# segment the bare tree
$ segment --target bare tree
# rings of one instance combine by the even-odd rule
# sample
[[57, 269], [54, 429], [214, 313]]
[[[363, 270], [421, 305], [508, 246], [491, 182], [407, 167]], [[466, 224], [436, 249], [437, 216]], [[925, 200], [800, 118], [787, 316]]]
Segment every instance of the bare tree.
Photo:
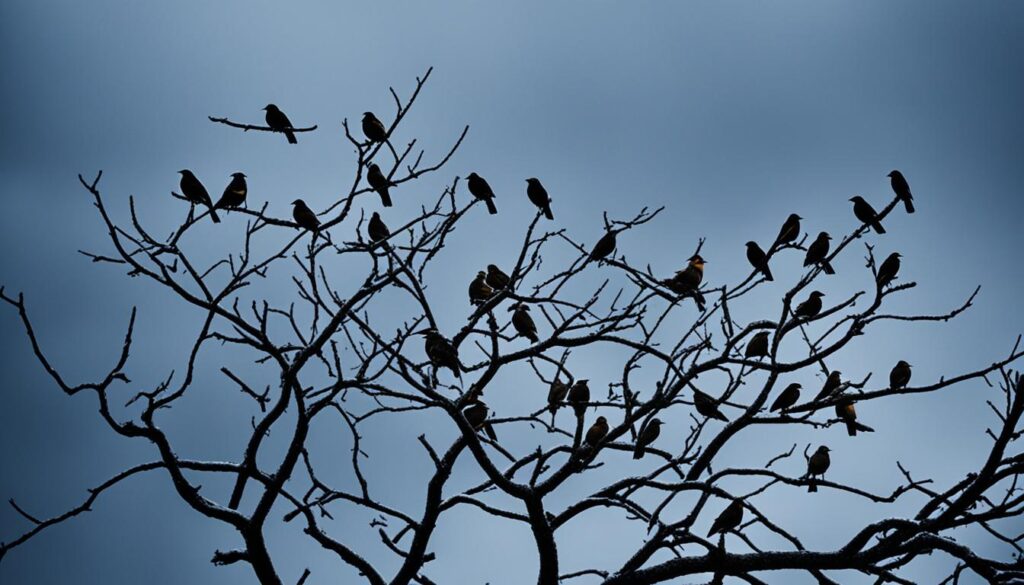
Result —
[[[834, 571], [855, 570], [882, 582], [911, 583], [901, 572], [914, 560], [933, 553], [954, 559], [950, 583], [970, 571], [994, 583], [1024, 580], [1019, 516], [1024, 507], [1024, 455], [1014, 449], [1024, 431], [1024, 378], [1008, 368], [1024, 354], [1019, 338], [1006, 355], [973, 370], [932, 380], [852, 380], [833, 373], [828, 361], [881, 322], [952, 320], [970, 307], [978, 291], [944, 315], [899, 314], [885, 309], [890, 298], [911, 293], [917, 284], [880, 275], [872, 244], [866, 246], [865, 290], [817, 309], [797, 309], [831, 262], [871, 236], [871, 225], [851, 221], [851, 230], [784, 292], [779, 312], [743, 324], [731, 316], [766, 280], [763, 268], [732, 285], [700, 280], [700, 239], [688, 268], [639, 266], [626, 260], [624, 233], [642, 229], [663, 211], [643, 209], [631, 218], [605, 219], [608, 236], [597, 254], [538, 212], [504, 267], [482, 277], [465, 323], [447, 330], [436, 318], [438, 303], [453, 304], [428, 294], [428, 275], [440, 269], [449, 237], [486, 203], [465, 195], [457, 176], [417, 210], [401, 195], [411, 183], [441, 170], [461, 145], [468, 126], [433, 164], [413, 139], [402, 149], [392, 144], [430, 74], [428, 70], [407, 100], [391, 89], [396, 109], [385, 140], [369, 140], [342, 124], [357, 159], [351, 185], [335, 204], [319, 212], [316, 232], [270, 213], [270, 205], [231, 210], [246, 219], [241, 248], [206, 262], [203, 243], [189, 237], [206, 214], [193, 207], [166, 239], [147, 226], [134, 199], [129, 197], [130, 225], [115, 224], [96, 178], [80, 178], [107, 230], [112, 252], [82, 252], [95, 262], [124, 268], [129, 275], [148, 279], [205, 317], [185, 365], [153, 388], [121, 394], [127, 386], [136, 312], [131, 310], [120, 354], [103, 379], [78, 384], [68, 381], [45, 355], [23, 295], [0, 294], [19, 313], [35, 356], [65, 394], [94, 393], [100, 416], [115, 433], [153, 446], [153, 461], [125, 469], [91, 490], [82, 504], [43, 520], [11, 502], [29, 528], [0, 545], [0, 559], [42, 532], [83, 513], [111, 487], [151, 470], [165, 472], [181, 500], [199, 514], [237, 530], [239, 547], [213, 553], [214, 564], [246, 563], [263, 585], [307, 581], [310, 571], [284, 579], [264, 538], [268, 532], [298, 522], [314, 547], [321, 547], [372, 585], [430, 584], [431, 539], [443, 515], [458, 507], [470, 507], [496, 521], [525, 524], [535, 540], [541, 585], [576, 580], [615, 585], [667, 582], [691, 574], [761, 583], [777, 570], [802, 571], [822, 583], [835, 583]], [[904, 481], [885, 494], [830, 480], [818, 448], [810, 445], [742, 466], [715, 464], [726, 445], [752, 439], [765, 425], [824, 429], [844, 424], [851, 433], [872, 431], [853, 409], [896, 396], [903, 401], [994, 378], [1002, 399], [991, 402], [990, 453], [953, 485], [937, 485], [899, 464]], [[195, 387], [196, 361], [230, 347], [246, 352], [261, 369], [243, 373], [223, 366], [220, 391], [230, 391], [256, 413], [244, 451], [231, 462], [183, 458], [157, 421]], [[434, 472], [406, 489], [423, 492], [423, 508], [403, 511], [386, 501], [364, 473], [367, 429], [426, 414], [440, 418], [450, 434], [443, 444], [420, 434], [419, 446]], [[837, 549], [816, 550], [779, 522], [773, 499], [779, 490], [836, 490], [877, 504], [918, 497], [914, 515], [869, 519]], [[639, 543], [621, 539], [629, 560], [619, 566], [562, 569], [557, 545], [559, 529], [610, 507], [648, 534]], [[378, 198], [363, 178], [372, 163], [382, 168], [404, 219], [370, 239], [359, 203], [376, 209]], [[621, 377], [590, 395], [573, 355], [590, 348], [607, 348], [621, 366]], [[522, 412], [494, 412], [486, 406], [494, 379], [511, 370], [523, 391]], [[1013, 559], [989, 559], [949, 535], [970, 526], [1017, 552]], [[816, 369], [834, 383], [823, 392], [811, 388], [771, 410], [791, 373]], [[369, 537], [353, 543], [333, 534], [327, 523], [348, 509], [370, 514]], [[353, 487], [334, 485], [317, 471], [322, 457], [335, 454], [346, 444]], [[798, 231], [767, 249], [765, 263], [802, 260], [809, 239]], [[598, 473], [607, 462], [636, 456], [639, 471], [606, 481]], [[448, 482], [459, 461], [472, 465], [480, 480], [461, 490]], [[375, 538], [394, 555], [392, 563], [371, 563], [359, 548]], [[267, 282], [292, 282], [293, 298], [273, 303], [260, 291]], [[314, 422], [341, 435], [328, 445], [308, 439]], [[212, 117], [213, 121], [248, 130], [279, 130]], [[883, 223], [901, 201], [895, 196], [878, 214]], [[570, 261], [554, 268], [542, 260], [560, 254]], [[457, 267], [469, 283], [478, 268]], [[597, 273], [605, 279], [590, 287], [584, 275]]]

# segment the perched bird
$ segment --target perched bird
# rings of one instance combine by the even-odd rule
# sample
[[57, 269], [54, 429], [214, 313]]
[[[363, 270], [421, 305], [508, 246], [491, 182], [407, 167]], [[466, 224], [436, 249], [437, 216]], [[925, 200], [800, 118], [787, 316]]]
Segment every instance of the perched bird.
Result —
[[550, 207], [551, 200], [547, 192], [538, 179], [534, 178], [530, 178], [526, 180], [528, 184], [527, 193], [529, 200], [541, 210], [547, 219], [554, 220]]
[[269, 104], [263, 109], [266, 113], [265, 118], [268, 127], [274, 130], [285, 134], [288, 142], [291, 144], [297, 144], [297, 140], [293, 131], [293, 125], [285, 114], [274, 104]]
[[737, 528], [742, 522], [744, 507], [742, 499], [736, 499], [731, 502], [715, 520], [712, 525], [708, 533], [709, 538], [717, 533], [725, 534]]
[[490, 214], [497, 214], [497, 209], [494, 200], [495, 196], [490, 186], [487, 181], [472, 171], [468, 176], [467, 181], [468, 188], [471, 194], [477, 199], [484, 201]]
[[609, 429], [609, 426], [605, 417], [599, 416], [587, 431], [585, 435], [584, 443], [592, 447], [596, 446], [607, 433]]
[[808, 248], [803, 265], [806, 266], [816, 265], [820, 266], [825, 273], [831, 275], [835, 274], [834, 270], [827, 259], [830, 247], [831, 236], [825, 231], [819, 233], [816, 239], [812, 242]]
[[662, 423], [659, 418], [652, 418], [644, 425], [638, 433], [636, 443], [633, 454], [633, 459], [641, 459], [645, 454], [648, 447], [659, 437]]
[[512, 317], [511, 321], [518, 334], [528, 339], [533, 343], [537, 343], [539, 340], [535, 323], [529, 313], [529, 306], [523, 303], [519, 303], [508, 309], [514, 311]]
[[179, 170], [181, 177], [179, 185], [183, 196], [191, 203], [197, 205], [203, 205], [209, 208], [211, 219], [216, 223], [220, 222], [212, 201], [206, 189], [199, 179], [188, 169]]
[[793, 314], [796, 319], [810, 319], [818, 315], [823, 307], [821, 298], [825, 295], [819, 291], [812, 291], [807, 299], [796, 307]]
[[451, 343], [436, 330], [431, 329], [424, 332], [425, 340], [425, 351], [432, 365], [437, 369], [444, 368], [450, 369], [457, 378], [461, 379], [460, 367], [460, 363], [457, 350], [451, 344]]
[[890, 388], [895, 389], [905, 388], [909, 383], [912, 374], [911, 369], [912, 366], [907, 362], [900, 359], [891, 371], [889, 376]]
[[367, 180], [372, 189], [378, 193], [383, 203], [384, 207], [392, 207], [392, 201], [390, 197], [389, 190], [391, 183], [382, 172], [379, 166], [375, 163], [370, 163], [367, 174]]
[[373, 212], [367, 226], [367, 234], [371, 242], [375, 244], [385, 240], [390, 236], [390, 231], [381, 218], [378, 212]]
[[915, 212], [913, 201], [913, 197], [908, 182], [899, 170], [893, 170], [887, 175], [891, 180], [891, 186], [897, 198], [904, 202], [907, 213], [911, 214]]
[[796, 404], [799, 399], [802, 385], [798, 383], [791, 383], [782, 391], [771, 406], [769, 411], [784, 411]]
[[830, 465], [829, 447], [821, 446], [808, 458], [808, 469], [807, 473], [808, 479], [808, 492], [817, 492], [817, 485], [815, 481], [815, 476], [821, 476], [823, 477]]
[[613, 253], [617, 244], [616, 239], [617, 233], [612, 230], [608, 230], [597, 242], [592, 249], [589, 255], [589, 261], [595, 261], [602, 260]]
[[474, 431], [480, 431], [484, 424], [489, 413], [488, 407], [482, 402], [477, 401], [464, 408], [462, 412], [468, 423]]
[[572, 405], [577, 418], [583, 418], [588, 404], [590, 400], [590, 390], [588, 384], [588, 380], [584, 379], [576, 381], [570, 389], [567, 396], [567, 402]]
[[231, 175], [232, 179], [226, 187], [221, 197], [214, 207], [218, 209], [227, 209], [240, 207], [246, 202], [247, 192], [246, 175], [240, 172], [236, 172]]
[[548, 395], [548, 408], [553, 415], [555, 414], [558, 408], [565, 399], [569, 390], [569, 386], [557, 378], [550, 384]]
[[496, 291], [504, 289], [509, 285], [511, 281], [510, 277], [494, 264], [489, 264], [487, 267], [487, 275], [486, 282]]
[[297, 199], [292, 202], [293, 206], [293, 219], [299, 227], [317, 234], [319, 232], [320, 222], [316, 215], [307, 205], [302, 199]]
[[707, 394], [693, 387], [694, 403], [696, 409], [702, 416], [728, 422], [728, 420], [719, 410], [717, 401]]
[[845, 423], [849, 436], [856, 436], [858, 428], [856, 423], [857, 415], [853, 400], [844, 400], [835, 404], [835, 411], [837, 416]]
[[364, 112], [362, 120], [362, 131], [370, 143], [381, 143], [387, 141], [387, 130], [383, 123], [371, 112]]
[[773, 277], [769, 268], [767, 255], [759, 246], [755, 241], [748, 241], [746, 244], [746, 256], [752, 267], [763, 274], [768, 281], [773, 281]]
[[879, 290], [890, 284], [897, 276], [901, 266], [901, 254], [897, 253], [892, 253], [883, 261], [878, 270], [876, 277], [876, 282]]
[[698, 291], [703, 278], [705, 261], [699, 254], [690, 258], [686, 268], [677, 272], [672, 278], [662, 281], [662, 283], [673, 292], [681, 296], [692, 295], [697, 303], [699, 310], [703, 311], [705, 303], [704, 296]]
[[855, 196], [849, 200], [854, 203], [853, 210], [856, 218], [864, 224], [870, 225], [878, 234], [884, 234], [886, 231], [881, 224], [877, 213], [873, 207], [860, 196]]
[[841, 379], [841, 372], [837, 370], [833, 370], [826, 379], [821, 390], [815, 398], [815, 401], [819, 401], [827, 398], [833, 394], [838, 389], [842, 382]]
[[769, 331], [762, 331], [755, 334], [748, 343], [745, 349], [745, 358], [754, 358], [767, 357], [769, 350]]
[[482, 305], [493, 296], [494, 291], [486, 282], [486, 273], [480, 270], [471, 282], [468, 288], [469, 298], [472, 305]]
[[800, 221], [802, 217], [796, 214], [790, 214], [781, 227], [778, 235], [772, 247], [776, 248], [782, 245], [795, 241], [800, 235]]

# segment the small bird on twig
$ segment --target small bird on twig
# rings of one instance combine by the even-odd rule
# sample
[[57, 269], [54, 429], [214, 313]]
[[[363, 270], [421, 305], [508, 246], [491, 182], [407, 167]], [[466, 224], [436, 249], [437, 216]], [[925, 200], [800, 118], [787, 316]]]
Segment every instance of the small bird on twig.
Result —
[[486, 282], [496, 291], [502, 290], [508, 287], [512, 279], [495, 264], [489, 264], [487, 267], [487, 273]]
[[768, 264], [768, 256], [755, 241], [748, 241], [746, 244], [746, 255], [749, 262], [754, 269], [762, 273], [767, 281], [773, 281], [773, 277]]
[[699, 289], [704, 273], [704, 268], [706, 261], [698, 254], [693, 256], [689, 259], [687, 267], [679, 271], [671, 278], [662, 281], [663, 284], [673, 292], [681, 296], [692, 295], [700, 311], [704, 311], [705, 307], [705, 300]]
[[389, 189], [392, 184], [384, 174], [376, 163], [371, 163], [368, 168], [367, 175], [367, 180], [372, 189], [378, 193], [382, 201], [384, 207], [392, 207], [392, 201], [389, 193]]
[[799, 237], [801, 229], [800, 224], [802, 217], [794, 213], [789, 215], [781, 227], [778, 235], [772, 247], [774, 250], [783, 245], [794, 241]]
[[569, 388], [567, 384], [557, 378], [550, 384], [547, 401], [549, 410], [554, 417], [559, 407], [566, 398]]
[[488, 182], [473, 171], [468, 175], [467, 182], [468, 188], [471, 194], [477, 199], [484, 201], [490, 214], [497, 214], [497, 208], [494, 201], [495, 195]]
[[878, 270], [876, 277], [877, 286], [879, 291], [889, 284], [896, 278], [901, 267], [901, 254], [897, 253], [892, 253], [883, 261]]
[[364, 112], [361, 124], [363, 133], [370, 143], [381, 143], [386, 142], [388, 136], [386, 128], [382, 122], [370, 111]]
[[718, 533], [724, 534], [731, 531], [735, 530], [742, 522], [744, 507], [742, 499], [735, 499], [723, 510], [713, 523], [708, 533], [709, 538]]
[[[390, 236], [390, 230], [381, 218], [378, 212], [373, 212], [367, 226], [367, 234], [372, 244], [375, 244], [384, 241]], [[384, 246], [387, 250], [387, 245], [385, 242]]]
[[656, 418], [651, 418], [640, 430], [637, 435], [637, 440], [633, 454], [633, 459], [641, 459], [645, 454], [648, 447], [659, 437], [662, 423], [660, 419]]
[[868, 225], [874, 229], [878, 234], [884, 234], [886, 231], [881, 224], [876, 211], [871, 205], [860, 196], [854, 196], [848, 200], [854, 203], [853, 210], [856, 218], [864, 224]]
[[229, 209], [241, 207], [245, 203], [247, 196], [247, 191], [246, 174], [239, 172], [231, 174], [232, 179], [226, 187], [221, 197], [214, 207], [218, 209]]
[[799, 399], [802, 385], [798, 383], [791, 383], [782, 391], [771, 406], [770, 411], [784, 411], [796, 404]]
[[209, 208], [212, 221], [216, 223], [220, 222], [212, 201], [206, 189], [199, 179], [189, 169], [183, 169], [178, 171], [181, 176], [179, 185], [183, 196], [191, 203], [195, 205], [203, 205]]
[[607, 433], [609, 429], [608, 422], [604, 416], [599, 416], [587, 431], [585, 435], [584, 443], [589, 446], [592, 447], [596, 446]]
[[616, 243], [617, 233], [613, 230], [608, 230], [598, 241], [591, 250], [588, 257], [589, 261], [598, 261], [606, 258], [613, 253], [616, 248], [617, 242]]
[[425, 351], [431, 364], [437, 369], [444, 368], [450, 369], [457, 378], [461, 379], [460, 367], [461, 367], [457, 351], [446, 338], [441, 335], [437, 330], [430, 329], [423, 332], [425, 339]]
[[814, 242], [808, 247], [803, 266], [819, 265], [826, 274], [832, 275], [836, 273], [827, 258], [830, 248], [830, 244], [831, 236], [825, 231], [819, 233]]
[[808, 299], [799, 304], [793, 312], [794, 318], [807, 320], [817, 316], [820, 312], [823, 306], [822, 301], [823, 293], [819, 291], [812, 291], [809, 295]]
[[762, 357], [767, 357], [769, 353], [769, 331], [760, 331], [754, 335], [748, 343], [745, 349], [745, 358], [756, 359]]
[[486, 273], [480, 270], [471, 282], [468, 289], [469, 297], [471, 304], [476, 305], [482, 305], [493, 296], [494, 291], [486, 282]]
[[297, 144], [297, 140], [293, 131], [294, 127], [286, 115], [274, 104], [269, 104], [263, 109], [266, 113], [265, 118], [268, 127], [276, 131], [284, 133], [289, 144]]
[[533, 344], [539, 341], [536, 325], [529, 313], [529, 306], [524, 303], [518, 303], [509, 308], [510, 312], [514, 310], [511, 321], [518, 334], [529, 339]]
[[577, 380], [570, 389], [567, 396], [567, 401], [573, 408], [577, 418], [582, 418], [590, 401], [590, 390], [588, 384], [588, 380], [585, 379], [581, 380]]
[[815, 401], [820, 401], [829, 397], [838, 389], [842, 382], [841, 377], [842, 376], [841, 372], [837, 370], [833, 370], [826, 379], [821, 390], [815, 398]]
[[718, 401], [707, 394], [693, 387], [694, 402], [695, 408], [702, 416], [726, 422], [728, 422], [727, 417], [720, 412], [719, 408]]
[[890, 373], [889, 379], [890, 383], [890, 388], [895, 389], [905, 388], [909, 383], [912, 374], [911, 370], [912, 366], [907, 362], [903, 360], [899, 360]]
[[307, 205], [302, 199], [297, 199], [292, 202], [293, 206], [293, 218], [296, 223], [300, 227], [316, 234], [319, 232], [320, 222], [316, 215]]
[[820, 446], [808, 459], [808, 468], [807, 472], [808, 482], [808, 492], [817, 492], [817, 484], [815, 480], [815, 476], [824, 476], [830, 465], [830, 449], [826, 446]]
[[554, 220], [550, 207], [551, 200], [546, 190], [537, 178], [530, 178], [526, 180], [528, 184], [527, 193], [529, 200], [542, 211], [545, 217], [549, 220]]
[[899, 170], [893, 170], [887, 175], [891, 180], [891, 187], [897, 197], [904, 203], [907, 213], [911, 214], [915, 212], [912, 195], [909, 184], [903, 175]]
[[837, 416], [845, 423], [849, 436], [856, 436], [858, 430], [858, 426], [856, 422], [857, 415], [853, 400], [846, 399], [839, 402], [835, 405], [835, 411]]

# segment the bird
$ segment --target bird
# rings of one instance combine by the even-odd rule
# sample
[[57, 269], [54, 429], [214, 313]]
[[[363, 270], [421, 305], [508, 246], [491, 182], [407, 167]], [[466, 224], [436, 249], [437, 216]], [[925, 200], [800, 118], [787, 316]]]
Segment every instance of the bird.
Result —
[[893, 170], [887, 175], [891, 180], [891, 187], [898, 199], [902, 200], [908, 214], [914, 213], [915, 209], [913, 203], [913, 197], [908, 182], [899, 170]]
[[822, 299], [824, 293], [817, 291], [812, 291], [809, 295], [808, 299], [799, 304], [794, 311], [793, 315], [797, 319], [810, 319], [818, 315], [822, 308]]
[[436, 330], [432, 329], [427, 329], [423, 334], [425, 338], [425, 351], [431, 364], [437, 369], [444, 368], [450, 369], [457, 378], [461, 379], [460, 365], [457, 349], [453, 347], [449, 341]]
[[609, 429], [608, 423], [605, 417], [599, 416], [596, 420], [586, 432], [584, 441], [586, 445], [593, 447], [606, 435]]
[[507, 288], [512, 279], [497, 266], [493, 264], [489, 264], [487, 267], [487, 275], [486, 282], [496, 291]]
[[533, 343], [537, 343], [539, 340], [535, 323], [529, 313], [529, 306], [524, 303], [518, 303], [508, 310], [514, 311], [512, 317], [511, 321], [518, 334], [528, 339]]
[[735, 499], [728, 505], [714, 521], [708, 533], [709, 538], [717, 533], [724, 534], [735, 529], [741, 524], [744, 511], [743, 499]]
[[486, 273], [482, 271], [478, 271], [477, 275], [471, 282], [468, 289], [469, 296], [471, 304], [476, 305], [482, 305], [493, 296], [494, 290], [486, 282]]
[[178, 171], [181, 177], [179, 185], [183, 196], [194, 205], [203, 205], [209, 208], [211, 218], [215, 223], [219, 223], [220, 221], [207, 190], [198, 178], [189, 169], [183, 169]]
[[890, 284], [897, 276], [901, 266], [901, 254], [897, 253], [892, 253], [883, 261], [878, 270], [876, 277], [876, 282], [879, 290]]
[[768, 256], [755, 241], [748, 241], [746, 244], [746, 256], [752, 267], [763, 274], [768, 281], [773, 281], [773, 277], [768, 265]]
[[821, 476], [823, 477], [830, 465], [830, 458], [829, 454], [830, 450], [827, 446], [822, 445], [812, 454], [808, 460], [808, 469], [807, 473], [808, 479], [808, 492], [817, 492], [817, 485], [815, 481], [815, 476]]
[[221, 197], [214, 206], [217, 209], [227, 209], [240, 207], [246, 202], [247, 193], [246, 174], [239, 172], [231, 174], [232, 179], [226, 187]]
[[900, 359], [891, 371], [889, 376], [890, 384], [890, 388], [895, 389], [905, 388], [909, 383], [912, 374], [911, 370], [912, 366], [907, 362]]
[[778, 235], [772, 247], [776, 248], [787, 243], [795, 241], [800, 235], [800, 221], [802, 217], [794, 213], [789, 215], [781, 227]]
[[837, 370], [833, 370], [826, 379], [821, 390], [815, 398], [815, 401], [819, 401], [827, 398], [833, 394], [838, 389], [841, 384], [841, 372]]
[[876, 211], [871, 205], [860, 196], [854, 196], [848, 200], [854, 203], [853, 210], [856, 218], [864, 224], [870, 225], [878, 234], [884, 234], [886, 231], [881, 224]]
[[702, 416], [728, 422], [728, 419], [719, 410], [718, 403], [715, 399], [699, 390], [693, 387], [694, 403], [696, 409]]
[[700, 310], [704, 311], [705, 301], [703, 295], [699, 292], [699, 287], [703, 279], [705, 261], [698, 253], [689, 259], [687, 267], [679, 271], [671, 278], [662, 281], [662, 283], [673, 292], [681, 296], [692, 295]]
[[475, 431], [480, 431], [484, 424], [489, 413], [488, 407], [482, 402], [477, 401], [464, 408], [462, 412], [470, 426]]
[[589, 253], [589, 261], [598, 261], [607, 257], [613, 253], [617, 244], [616, 240], [617, 234], [614, 230], [608, 230], [597, 242]]
[[767, 357], [769, 350], [769, 331], [762, 331], [755, 334], [748, 343], [745, 349], [745, 358], [754, 358]]
[[845, 423], [849, 436], [856, 436], [858, 428], [856, 423], [857, 415], [853, 400], [844, 400], [835, 404], [835, 411], [837, 416]]
[[362, 124], [362, 131], [370, 143], [380, 143], [387, 141], [387, 131], [384, 125], [373, 113], [368, 111], [363, 113]]
[[806, 266], [816, 265], [821, 267], [825, 274], [834, 275], [835, 271], [827, 259], [830, 248], [830, 243], [831, 237], [827, 232], [821, 231], [808, 248], [803, 265]]
[[312, 232], [315, 234], [319, 232], [320, 222], [315, 214], [302, 199], [297, 199], [292, 202], [293, 206], [293, 217], [296, 223], [299, 227]]
[[530, 178], [526, 180], [528, 184], [527, 193], [529, 200], [540, 209], [548, 220], [553, 220], [554, 218], [550, 208], [551, 199], [543, 186], [537, 178]]
[[390, 207], [393, 205], [389, 192], [390, 182], [376, 163], [370, 163], [367, 174], [367, 180], [372, 189], [378, 193], [382, 201], [384, 207]]
[[637, 440], [633, 454], [633, 459], [637, 460], [643, 458], [647, 448], [659, 437], [662, 423], [660, 419], [656, 418], [652, 418], [642, 427], [637, 436]]
[[490, 214], [497, 214], [497, 208], [494, 201], [495, 196], [493, 191], [487, 181], [474, 172], [472, 172], [468, 175], [467, 182], [468, 188], [471, 194], [477, 199], [484, 201]]
[[[367, 234], [371, 242], [375, 244], [385, 240], [390, 236], [390, 230], [381, 218], [378, 212], [373, 212], [367, 226]], [[384, 247], [387, 247], [386, 242]]]
[[796, 404], [799, 399], [802, 385], [798, 383], [791, 383], [782, 391], [770, 407], [770, 411], [784, 411]]
[[557, 378], [550, 384], [548, 395], [548, 408], [552, 415], [554, 416], [558, 408], [565, 399], [569, 390], [569, 386]]
[[590, 400], [590, 390], [588, 384], [589, 380], [583, 379], [575, 382], [568, 392], [567, 397], [567, 402], [572, 405], [577, 418], [583, 418], [588, 404]]
[[275, 131], [284, 133], [289, 144], [297, 144], [297, 140], [293, 131], [293, 125], [285, 114], [274, 104], [269, 104], [263, 109], [266, 113], [265, 118], [268, 127]]

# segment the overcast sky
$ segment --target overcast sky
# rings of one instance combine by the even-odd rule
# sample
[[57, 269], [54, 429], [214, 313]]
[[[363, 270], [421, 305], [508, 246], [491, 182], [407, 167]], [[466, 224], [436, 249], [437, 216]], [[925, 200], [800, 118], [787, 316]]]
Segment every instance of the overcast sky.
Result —
[[[945, 312], [982, 285], [975, 307], [952, 323], [882, 326], [829, 363], [854, 377], [884, 379], [896, 359], [910, 360], [920, 381], [981, 367], [1005, 355], [1024, 326], [1020, 300], [1024, 164], [1024, 3], [884, 2], [448, 2], [142, 2], [5, 0], [0, 6], [0, 172], [5, 212], [0, 217], [0, 284], [25, 294], [46, 350], [72, 381], [101, 376], [114, 360], [131, 305], [139, 306], [138, 344], [129, 369], [136, 391], [180, 368], [200, 318], [167, 293], [116, 268], [91, 264], [77, 250], [105, 251], [102, 225], [75, 175], [105, 170], [101, 187], [121, 219], [132, 194], [153, 223], [169, 226], [184, 210], [168, 193], [177, 186], [177, 169], [192, 168], [215, 194], [237, 169], [250, 176], [250, 196], [284, 217], [296, 195], [322, 210], [346, 189], [354, 165], [339, 123], [370, 110], [393, 116], [389, 85], [405, 95], [430, 65], [436, 69], [400, 136], [441, 154], [467, 123], [470, 135], [448, 169], [395, 194], [407, 213], [471, 170], [484, 174], [498, 193], [499, 221], [475, 213], [433, 277], [434, 295], [458, 295], [440, 316], [453, 329], [465, 315], [464, 286], [479, 267], [519, 241], [533, 210], [525, 200], [523, 178], [540, 176], [553, 198], [557, 225], [584, 242], [599, 237], [602, 211], [623, 219], [647, 205], [668, 207], [656, 222], [619, 240], [621, 252], [666, 274], [683, 264], [699, 237], [707, 237], [708, 280], [734, 284], [748, 272], [742, 244], [752, 238], [768, 244], [788, 212], [800, 212], [807, 232], [845, 233], [854, 226], [847, 198], [858, 193], [879, 205], [891, 197], [886, 174], [895, 167], [907, 174], [917, 199], [917, 214], [894, 213], [876, 249], [904, 253], [902, 277], [920, 285], [893, 305], [899, 311]], [[153, 474], [111, 491], [85, 516], [54, 529], [0, 562], [1, 583], [252, 583], [246, 567], [214, 568], [208, 561], [214, 550], [238, 547], [238, 537], [179, 504], [165, 475]], [[120, 468], [155, 457], [151, 446], [116, 437], [98, 417], [93, 396], [64, 397], [35, 362], [14, 310], [0, 309], [3, 381], [0, 414], [0, 493], [42, 517], [61, 511]], [[946, 485], [969, 470], [988, 443], [983, 430], [993, 420], [983, 401], [997, 396], [981, 382], [915, 401], [888, 400], [860, 416], [878, 431], [851, 441], [835, 427], [824, 434], [751, 433], [727, 459], [755, 466], [798, 441], [834, 445], [833, 478], [886, 493], [900, 480], [895, 460]], [[532, 540], [523, 529], [480, 531], [480, 520], [468, 511], [455, 513], [433, 545], [440, 559], [428, 573], [439, 583], [531, 583], [536, 563]], [[788, 491], [778, 496], [777, 515], [822, 549], [838, 546], [867, 514], [898, 515], [912, 506], [874, 510], [860, 501]], [[239, 459], [239, 435], [218, 430], [218, 420], [241, 407], [238, 392], [217, 382], [206, 395], [165, 420], [187, 456]], [[611, 513], [568, 527], [558, 539], [566, 570], [618, 559], [641, 543], [642, 533], [610, 532], [619, 520]], [[299, 532], [281, 530], [269, 539], [287, 583], [311, 565], [313, 585], [348, 573], [323, 558]], [[277, 135], [242, 132], [206, 121], [209, 114], [258, 123], [268, 101], [280, 105], [297, 125], [320, 124], [293, 148]], [[411, 463], [379, 456], [369, 465], [388, 493], [418, 516], [422, 489], [409, 469], [427, 469], [420, 451]], [[838, 298], [865, 287], [864, 250], [859, 243], [840, 263], [825, 293]], [[356, 549], [373, 551], [380, 543], [361, 515], [338, 526]], [[795, 257], [779, 266], [761, 302], [772, 304], [801, 273]], [[580, 356], [573, 369], [606, 384], [622, 365]], [[204, 233], [207, 251], [237, 246], [240, 220]], [[922, 582], [938, 582], [949, 565], [936, 556], [913, 569]], [[26, 530], [23, 518], [0, 508], [0, 541]], [[416, 432], [380, 438], [377, 454], [394, 445], [413, 451]], [[737, 319], [756, 319], [763, 304], [735, 310]], [[985, 543], [982, 553], [1008, 558], [1006, 547]], [[200, 365], [211, 381], [219, 365], [214, 356]], [[505, 397], [492, 406], [513, 409], [516, 400]], [[786, 473], [801, 474], [802, 461], [793, 461]], [[822, 383], [808, 372], [805, 387]]]

